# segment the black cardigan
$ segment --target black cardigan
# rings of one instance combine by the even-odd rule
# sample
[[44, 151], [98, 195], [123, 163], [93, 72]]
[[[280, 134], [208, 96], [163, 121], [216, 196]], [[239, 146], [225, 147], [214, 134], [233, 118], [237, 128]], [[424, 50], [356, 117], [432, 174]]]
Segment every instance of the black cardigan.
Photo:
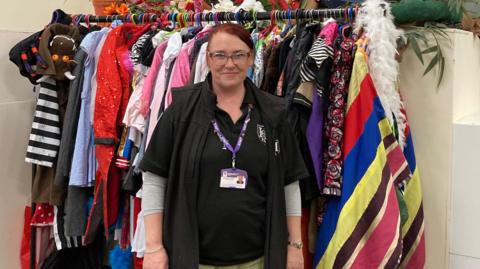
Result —
[[[197, 208], [197, 193], [200, 157], [204, 147], [209, 127], [214, 116], [214, 110], [216, 103], [216, 98], [210, 87], [210, 76], [203, 82], [173, 90], [173, 103], [162, 115], [170, 122], [158, 124], [148, 148], [140, 165], [141, 170], [150, 171], [168, 179], [165, 197], [165, 209], [163, 221], [163, 242], [169, 257], [169, 268], [176, 269], [198, 269], [199, 262]], [[284, 186], [294, 181], [309, 176], [303, 164], [298, 167], [304, 168], [291, 172], [288, 176], [290, 182], [285, 181], [285, 170], [291, 162], [304, 161], [295, 159], [291, 161], [291, 156], [282, 155], [282, 141], [293, 138], [293, 134], [286, 123], [285, 108], [283, 99], [258, 90], [250, 80], [246, 78], [245, 86], [251, 88], [264, 124], [267, 138], [268, 154], [267, 201], [265, 228], [266, 233], [264, 269], [277, 269], [286, 268], [287, 241], [288, 237], [284, 191]], [[154, 137], [160, 134], [156, 132], [171, 132], [172, 141], [171, 145], [158, 145]], [[158, 147], [162, 148], [163, 154], [156, 151]], [[169, 156], [163, 158], [157, 156]]]

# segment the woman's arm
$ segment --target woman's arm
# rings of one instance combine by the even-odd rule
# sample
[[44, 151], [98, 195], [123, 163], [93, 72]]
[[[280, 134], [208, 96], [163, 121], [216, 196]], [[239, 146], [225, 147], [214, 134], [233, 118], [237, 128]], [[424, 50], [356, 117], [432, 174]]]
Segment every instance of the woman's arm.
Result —
[[147, 252], [157, 248], [163, 245], [162, 240], [163, 217], [165, 189], [167, 179], [150, 172], [145, 172], [143, 175], [142, 200], [142, 213], [144, 217], [145, 230], [146, 234], [146, 250]]
[[294, 182], [284, 187], [285, 192], [286, 206], [287, 221], [289, 236], [289, 242], [301, 242], [301, 197], [299, 185], [299, 181], [294, 181]]
[[145, 251], [143, 269], [157, 268], [168, 268], [168, 257], [163, 245], [163, 223], [164, 201], [166, 183], [167, 179], [146, 171], [143, 175], [142, 202], [142, 213], [144, 218], [145, 232]]
[[286, 186], [285, 187], [286, 211], [287, 216], [288, 236], [289, 245], [286, 247], [288, 248], [287, 255], [287, 269], [299, 269], [303, 268], [303, 255], [301, 247], [301, 197], [299, 185], [298, 181], [294, 181], [294, 182]]

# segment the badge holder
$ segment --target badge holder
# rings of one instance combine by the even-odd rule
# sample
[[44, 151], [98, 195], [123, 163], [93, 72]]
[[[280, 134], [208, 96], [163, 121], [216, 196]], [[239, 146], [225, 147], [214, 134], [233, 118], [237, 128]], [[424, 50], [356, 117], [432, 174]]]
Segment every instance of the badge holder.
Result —
[[215, 132], [223, 144], [224, 148], [228, 149], [232, 154], [232, 168], [221, 169], [220, 174], [220, 187], [222, 188], [245, 189], [247, 184], [248, 178], [248, 173], [244, 170], [236, 168], [236, 155], [240, 149], [244, 139], [249, 121], [250, 121], [251, 107], [250, 106], [239, 137], [236, 144], [234, 149], [229, 142], [220, 130], [217, 122], [214, 119], [212, 122]]

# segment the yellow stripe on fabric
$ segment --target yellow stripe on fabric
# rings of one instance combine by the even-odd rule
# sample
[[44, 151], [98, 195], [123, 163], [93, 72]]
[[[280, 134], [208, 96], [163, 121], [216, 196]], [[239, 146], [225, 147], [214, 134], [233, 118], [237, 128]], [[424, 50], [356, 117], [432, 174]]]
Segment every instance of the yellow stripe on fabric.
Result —
[[368, 73], [368, 67], [365, 54], [364, 54], [362, 49], [357, 49], [357, 52], [355, 54], [354, 63], [348, 92], [348, 96], [347, 112], [354, 101], [358, 95], [360, 91], [360, 86], [365, 77]]
[[[388, 205], [389, 197], [393, 183], [393, 180], [391, 176], [389, 176], [388, 183], [386, 188], [385, 197], [382, 206], [379, 211], [370, 225], [368, 229], [362, 237], [355, 250], [347, 262], [344, 266], [344, 268], [349, 268], [352, 266], [358, 255], [365, 245], [373, 232], [374, 232], [380, 222], [383, 218], [385, 214]], [[387, 257], [384, 261], [385, 263], [389, 261]], [[396, 236], [397, 240], [399, 238]], [[392, 247], [390, 246], [389, 250]], [[400, 217], [399, 220], [400, 222]]]
[[383, 143], [380, 143], [377, 149], [375, 158], [355, 188], [351, 196], [345, 204], [341, 211], [340, 215], [338, 219], [336, 229], [323, 256], [317, 266], [316, 269], [332, 268], [336, 257], [339, 251], [346, 241], [349, 238], [377, 190], [381, 182], [383, 169], [386, 164], [386, 155]]
[[[378, 126], [380, 130], [382, 140], [382, 142], [384, 138], [392, 133], [392, 129], [390, 124], [387, 118], [383, 118], [383, 119], [379, 121]], [[393, 142], [396, 143], [398, 142]]]
[[[336, 229], [323, 256], [322, 257], [316, 268], [318, 269], [331, 268], [339, 251], [354, 230], [359, 220], [368, 206], [369, 203], [377, 191], [381, 181], [383, 169], [386, 164], [386, 154], [383, 142], [381, 142], [377, 148], [376, 156], [362, 178], [357, 185], [351, 196], [342, 209], [338, 220]], [[391, 129], [388, 120], [384, 117], [378, 124], [381, 134], [382, 139], [391, 133]]]
[[417, 237], [412, 245], [409, 252], [407, 253], [405, 253], [401, 254], [405, 256], [405, 257], [402, 262], [399, 266], [399, 269], [404, 269], [409, 262], [412, 256], [416, 251], [418, 246], [419, 245], [422, 238], [423, 233], [424, 233], [425, 224], [423, 221]]
[[410, 228], [413, 221], [418, 212], [422, 201], [422, 197], [421, 184], [418, 170], [418, 166], [414, 172], [412, 178], [408, 182], [405, 188], [404, 195], [405, 202], [407, 206], [408, 214], [408, 218], [406, 222], [402, 228], [402, 235], [405, 236]]

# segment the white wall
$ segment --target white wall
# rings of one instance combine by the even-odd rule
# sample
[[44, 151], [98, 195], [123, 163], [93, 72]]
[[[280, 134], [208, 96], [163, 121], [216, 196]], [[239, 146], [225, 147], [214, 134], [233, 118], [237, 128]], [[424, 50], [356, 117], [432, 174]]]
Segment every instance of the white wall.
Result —
[[479, 197], [480, 181], [479, 182], [480, 168], [478, 154], [480, 150], [480, 115], [476, 114], [456, 122], [454, 126], [454, 139], [452, 193], [452, 205], [451, 224], [450, 228], [451, 234], [451, 241], [449, 254], [450, 258], [450, 268], [455, 269], [461, 269], [480, 268], [480, 232], [478, 229], [480, 221], [480, 201]]
[[480, 40], [469, 33], [462, 32], [458, 37], [463, 42], [457, 42], [455, 58], [457, 62], [455, 72], [456, 80], [453, 97], [453, 121], [454, 125], [452, 182], [450, 232], [451, 236], [449, 253], [451, 269], [459, 269], [480, 268], [480, 232], [478, 228], [480, 221], [480, 198], [478, 190], [480, 189], [480, 169], [478, 153], [480, 152], [480, 79]]
[[[478, 245], [480, 234], [477, 227], [480, 220], [480, 214], [475, 205], [480, 203], [478, 192], [480, 185], [478, 178], [479, 172], [476, 155], [480, 149], [478, 142], [479, 126], [475, 129], [459, 125], [458, 120], [478, 112], [480, 108], [480, 40], [471, 33], [458, 30], [449, 30], [451, 43], [443, 42], [442, 47], [446, 59], [443, 83], [436, 89], [437, 71], [422, 77], [424, 69], [410, 48], [406, 51], [400, 69], [400, 84], [410, 121], [423, 188], [427, 257], [426, 268], [437, 269], [450, 268], [455, 269], [480, 268], [480, 262], [470, 257], [480, 258], [480, 249]], [[424, 61], [428, 64], [433, 54]]]
[[92, 3], [88, 0], [17, 0], [15, 1], [2, 1], [2, 14], [0, 17], [0, 29], [5, 30], [19, 32], [28, 32], [37, 31], [41, 29], [43, 25], [47, 24], [51, 20], [51, 15], [54, 10], [59, 8], [69, 14], [90, 14], [94, 13]]
[[[410, 48], [405, 51], [400, 68], [400, 87], [404, 98], [416, 151], [416, 157], [423, 190], [427, 256], [427, 268], [438, 269], [447, 268], [447, 221], [448, 213], [451, 165], [452, 131], [451, 127], [452, 115], [451, 103], [452, 97], [454, 59], [453, 58], [453, 50], [449, 49], [444, 51], [446, 60], [444, 80], [439, 89], [436, 88], [436, 75], [434, 71], [422, 77], [424, 68]], [[431, 59], [425, 57], [424, 61], [428, 63]]]
[[0, 20], [0, 128], [0, 141], [2, 141], [2, 151], [0, 155], [0, 181], [2, 186], [0, 190], [1, 204], [0, 209], [0, 234], [2, 238], [0, 245], [0, 268], [20, 268], [19, 261], [19, 254], [22, 231], [24, 207], [30, 204], [30, 197], [31, 167], [24, 162], [25, 152], [29, 134], [34, 106], [34, 97], [32, 93], [32, 86], [27, 79], [20, 76], [15, 65], [8, 60], [8, 52], [16, 43], [34, 32], [42, 29], [50, 20], [52, 11], [58, 7], [69, 13], [93, 13], [93, 8], [88, 0], [18, 0], [2, 2], [3, 10]]

